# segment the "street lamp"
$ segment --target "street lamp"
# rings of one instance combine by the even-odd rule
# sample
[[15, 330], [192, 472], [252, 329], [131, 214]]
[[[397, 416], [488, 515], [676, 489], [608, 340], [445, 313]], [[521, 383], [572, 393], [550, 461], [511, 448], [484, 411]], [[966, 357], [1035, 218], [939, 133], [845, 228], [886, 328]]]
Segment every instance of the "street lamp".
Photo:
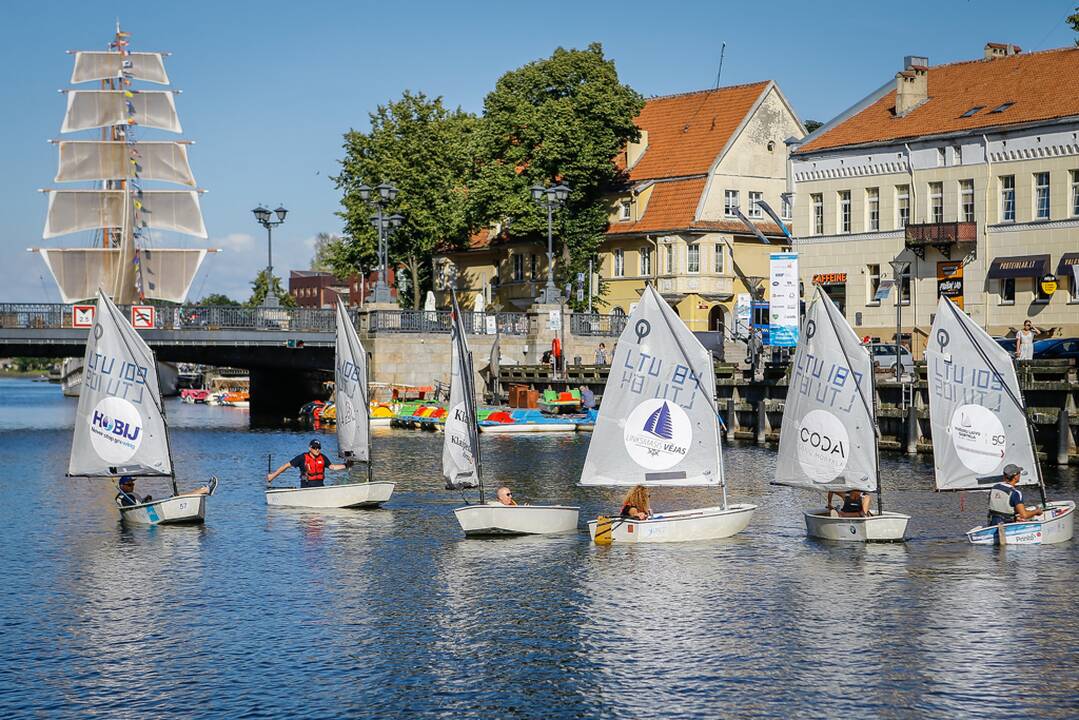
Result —
[[385, 207], [395, 201], [399, 191], [393, 185], [384, 182], [373, 188], [362, 184], [356, 189], [361, 200], [376, 210], [376, 214], [371, 218], [371, 222], [378, 232], [378, 259], [379, 273], [373, 296], [375, 303], [390, 303], [392, 300], [386, 276], [388, 261], [388, 239], [391, 232], [402, 224], [404, 217], [398, 213], [385, 218], [383, 212]]
[[555, 209], [565, 204], [571, 189], [563, 183], [549, 187], [535, 185], [530, 189], [533, 200], [546, 209], [548, 222], [547, 245], [547, 282], [539, 298], [541, 304], [561, 304], [560, 292], [554, 283], [553, 266], [553, 213]]
[[901, 374], [900, 352], [901, 336], [901, 326], [902, 288], [901, 280], [911, 263], [906, 260], [901, 260], [897, 257], [889, 262], [893, 270], [893, 280], [896, 287], [896, 323], [895, 346], [895, 379], [899, 382]]
[[279, 306], [279, 300], [273, 289], [272, 240], [272, 228], [281, 224], [285, 221], [288, 210], [281, 206], [272, 212], [279, 218], [275, 221], [271, 219], [271, 211], [261, 205], [252, 210], [257, 222], [267, 230], [268, 238], [268, 263], [266, 272], [267, 284], [267, 292], [262, 303], [263, 307], [275, 308]]

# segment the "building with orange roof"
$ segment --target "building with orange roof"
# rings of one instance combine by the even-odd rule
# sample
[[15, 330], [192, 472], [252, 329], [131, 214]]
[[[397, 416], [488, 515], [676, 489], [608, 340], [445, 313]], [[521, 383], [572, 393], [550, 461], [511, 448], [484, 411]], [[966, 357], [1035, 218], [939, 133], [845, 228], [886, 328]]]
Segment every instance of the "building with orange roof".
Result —
[[[768, 274], [768, 253], [784, 248], [786, 235], [756, 204], [761, 199], [788, 218], [787, 141], [805, 136], [801, 122], [774, 81], [767, 81], [648, 99], [636, 122], [641, 131], [640, 141], [628, 145], [615, 161], [626, 170], [627, 186], [612, 196], [610, 222], [591, 284], [596, 293], [592, 306], [599, 312], [617, 315], [631, 313], [647, 281], [653, 283], [693, 330], [726, 330], [728, 336], [734, 327], [735, 304], [740, 295], [748, 299], [752, 286], [767, 296], [759, 281]], [[436, 257], [436, 274], [444, 274], [446, 265], [451, 263], [466, 294], [485, 291], [496, 302], [521, 308], [531, 304], [546, 282], [546, 248], [531, 242], [515, 241], [503, 227], [494, 229], [471, 239], [468, 249]], [[737, 218], [736, 209], [744, 213], [773, 244], [764, 244]]]
[[[949, 295], [993, 335], [1011, 335], [1028, 317], [1047, 334], [1079, 335], [1079, 286], [1074, 273], [1079, 261], [1079, 47], [1026, 53], [1014, 45], [989, 42], [978, 60], [932, 66], [926, 57], [908, 56], [894, 78], [810, 135], [793, 150], [791, 174], [795, 192], [794, 226], [804, 286], [820, 281], [860, 335], [894, 341], [898, 302], [905, 336], [910, 336], [915, 354], [920, 355], [941, 293]], [[893, 260], [899, 260], [901, 297], [894, 291]]]

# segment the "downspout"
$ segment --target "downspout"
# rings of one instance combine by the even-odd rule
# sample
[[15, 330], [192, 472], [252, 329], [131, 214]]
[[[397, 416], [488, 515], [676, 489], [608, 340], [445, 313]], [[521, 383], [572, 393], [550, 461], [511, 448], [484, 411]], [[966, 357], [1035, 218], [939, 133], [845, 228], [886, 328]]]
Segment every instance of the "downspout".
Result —
[[[989, 263], [991, 256], [989, 249], [989, 238], [988, 225], [990, 194], [992, 179], [992, 163], [987, 135], [982, 134], [986, 165], [986, 180], [983, 198], [983, 224], [984, 248], [985, 252], [983, 262]], [[984, 329], [989, 333], [990, 319], [990, 310], [988, 281], [987, 277], [983, 282], [983, 297]], [[987, 275], [989, 269], [987, 264], [985, 274]]]

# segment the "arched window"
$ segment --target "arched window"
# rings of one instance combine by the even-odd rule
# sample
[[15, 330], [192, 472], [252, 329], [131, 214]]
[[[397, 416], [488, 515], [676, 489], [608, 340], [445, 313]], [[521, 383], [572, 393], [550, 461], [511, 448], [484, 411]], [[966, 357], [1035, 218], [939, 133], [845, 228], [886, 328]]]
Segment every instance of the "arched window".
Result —
[[625, 317], [626, 313], [620, 306], [617, 306], [612, 309], [611, 314], [615, 316], [621, 317]]

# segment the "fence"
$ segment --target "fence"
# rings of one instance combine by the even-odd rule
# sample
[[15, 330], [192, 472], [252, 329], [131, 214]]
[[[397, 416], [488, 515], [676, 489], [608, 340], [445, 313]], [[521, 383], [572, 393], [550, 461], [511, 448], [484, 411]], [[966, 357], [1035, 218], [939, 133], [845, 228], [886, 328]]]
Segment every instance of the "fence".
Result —
[[[281, 330], [297, 332], [332, 332], [335, 328], [335, 310], [304, 308], [279, 308], [220, 306], [169, 306], [155, 307], [152, 328], [167, 330], [220, 330]], [[0, 328], [26, 328], [57, 329], [74, 327], [75, 306], [62, 304], [0, 303]], [[131, 306], [119, 306], [127, 318], [131, 318]]]
[[602, 336], [615, 337], [620, 336], [626, 325], [627, 315], [606, 315], [582, 313], [572, 313], [570, 319], [570, 330], [573, 335], [582, 336]]
[[[449, 333], [452, 322], [451, 311], [399, 310], [378, 310], [370, 313], [368, 317], [368, 329], [370, 333]], [[504, 335], [527, 335], [529, 331], [529, 316], [525, 313], [501, 313], [493, 314], [462, 312], [462, 318], [467, 332], [474, 334], [493, 334], [497, 332]]]

